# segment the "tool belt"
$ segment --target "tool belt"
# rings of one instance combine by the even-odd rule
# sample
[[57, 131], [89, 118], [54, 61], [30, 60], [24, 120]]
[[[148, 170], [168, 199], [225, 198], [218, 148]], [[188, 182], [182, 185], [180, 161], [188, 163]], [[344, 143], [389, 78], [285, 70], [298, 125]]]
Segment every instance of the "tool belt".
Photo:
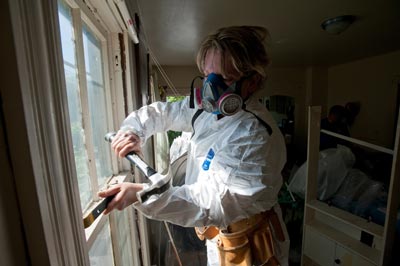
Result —
[[278, 217], [274, 210], [273, 209], [257, 214], [229, 225], [226, 229], [219, 229], [213, 226], [205, 227], [196, 227], [195, 230], [200, 240], [208, 239], [212, 239], [217, 236], [217, 244], [219, 252], [220, 262], [220, 266], [231, 266], [235, 265], [246, 266], [257, 265], [276, 266], [280, 265], [275, 255], [273, 236], [273, 232], [278, 241], [284, 241], [285, 237]]

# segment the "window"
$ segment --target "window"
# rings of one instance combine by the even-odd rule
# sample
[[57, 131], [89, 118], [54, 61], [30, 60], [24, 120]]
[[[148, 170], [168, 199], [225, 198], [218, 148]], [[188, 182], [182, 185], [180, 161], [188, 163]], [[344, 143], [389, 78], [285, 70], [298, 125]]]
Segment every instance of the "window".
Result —
[[62, 48], [64, 63], [64, 67], [68, 100], [68, 105], [70, 120], [75, 162], [78, 179], [78, 182], [82, 209], [85, 209], [89, 204], [91, 200], [91, 190], [92, 190], [90, 182], [88, 153], [87, 152], [83, 125], [82, 110], [79, 83], [78, 68], [76, 57], [76, 51], [71, 10], [65, 3], [60, 2], [59, 7], [59, 12], [60, 28]]
[[[111, 46], [111, 38], [103, 35], [104, 30], [97, 27], [90, 17], [81, 10], [79, 5], [72, 1], [67, 2], [60, 0], [58, 4], [58, 12], [67, 96], [71, 132], [77, 181], [81, 205], [83, 213], [89, 209], [94, 202], [98, 201], [97, 191], [106, 186], [108, 182], [114, 182], [117, 178], [120, 182], [132, 177], [128, 174], [113, 176], [118, 170], [114, 161], [110, 146], [104, 139], [104, 135], [112, 129], [113, 117], [111, 108], [109, 75], [113, 75], [108, 68], [108, 51]], [[87, 242], [89, 253], [90, 264], [103, 266], [118, 265], [138, 265], [137, 244], [135, 234], [134, 212], [130, 207], [122, 212], [115, 212], [107, 216], [100, 216], [86, 231]], [[113, 78], [122, 78], [122, 76]]]
[[[182, 132], [179, 132], [170, 130], [170, 131], [167, 132], [168, 136], [169, 147], [171, 147], [172, 144], [174, 139], [180, 136], [181, 136]], [[167, 96], [166, 99], [168, 102], [172, 102], [181, 101], [186, 97], [184, 96]]]

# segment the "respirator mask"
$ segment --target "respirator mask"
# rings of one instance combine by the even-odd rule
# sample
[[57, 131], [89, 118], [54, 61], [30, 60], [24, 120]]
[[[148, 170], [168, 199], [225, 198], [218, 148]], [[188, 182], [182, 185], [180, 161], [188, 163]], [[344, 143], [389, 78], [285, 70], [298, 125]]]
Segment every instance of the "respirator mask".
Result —
[[234, 82], [231, 86], [226, 85], [222, 76], [214, 73], [211, 73], [203, 82], [203, 86], [200, 88], [193, 88], [194, 79], [192, 83], [192, 90], [191, 101], [196, 103], [199, 108], [203, 109], [207, 112], [215, 114], [221, 114], [225, 116], [229, 116], [233, 115], [239, 111], [242, 107], [243, 101], [240, 95], [241, 80]]

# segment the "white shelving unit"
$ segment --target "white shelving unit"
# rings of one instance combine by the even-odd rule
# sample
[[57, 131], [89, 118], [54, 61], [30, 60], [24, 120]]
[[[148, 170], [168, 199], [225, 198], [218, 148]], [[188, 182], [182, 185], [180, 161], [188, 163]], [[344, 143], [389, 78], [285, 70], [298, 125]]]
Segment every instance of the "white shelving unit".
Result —
[[[400, 122], [397, 123], [395, 146], [393, 150], [382, 147], [359, 140], [337, 134], [324, 130], [320, 130], [321, 112], [321, 106], [310, 106], [308, 116], [308, 140], [306, 186], [304, 219], [303, 240], [302, 265], [308, 266], [313, 265], [346, 265], [359, 266], [389, 265], [390, 254], [392, 250], [395, 234], [398, 208], [400, 201], [400, 166], [398, 161], [399, 151]], [[371, 149], [393, 155], [390, 183], [389, 187], [386, 217], [384, 227], [343, 210], [317, 200], [317, 186], [320, 132], [322, 132]], [[372, 244], [368, 245], [360, 241], [362, 235], [367, 235], [372, 240]]]

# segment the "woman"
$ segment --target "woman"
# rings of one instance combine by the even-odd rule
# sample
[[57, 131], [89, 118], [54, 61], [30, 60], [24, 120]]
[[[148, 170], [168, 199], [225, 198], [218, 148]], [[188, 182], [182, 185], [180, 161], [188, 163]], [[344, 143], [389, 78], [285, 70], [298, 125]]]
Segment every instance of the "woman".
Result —
[[263, 43], [268, 33], [263, 27], [247, 26], [234, 26], [220, 29], [206, 38], [199, 49], [197, 62], [200, 72], [204, 74], [204, 83], [201, 89], [196, 90], [190, 98], [174, 103], [157, 102], [133, 112], [126, 118], [112, 143], [113, 148], [118, 156], [123, 157], [130, 151], [140, 152], [141, 147], [149, 137], [155, 133], [169, 130], [193, 132], [188, 151], [185, 184], [154, 195], [143, 202], [138, 201], [136, 193], [144, 188], [145, 184], [129, 183], [119, 184], [99, 193], [102, 198], [116, 194], [104, 213], [108, 213], [114, 209], [121, 210], [131, 204], [149, 218], [166, 221], [186, 227], [196, 227], [199, 237], [207, 239], [208, 265], [288, 265], [289, 240], [277, 200], [277, 196], [282, 184], [281, 172], [286, 160], [286, 153], [284, 141], [280, 131], [270, 113], [261, 105], [253, 94], [262, 87], [266, 77], [266, 69], [270, 61]]

